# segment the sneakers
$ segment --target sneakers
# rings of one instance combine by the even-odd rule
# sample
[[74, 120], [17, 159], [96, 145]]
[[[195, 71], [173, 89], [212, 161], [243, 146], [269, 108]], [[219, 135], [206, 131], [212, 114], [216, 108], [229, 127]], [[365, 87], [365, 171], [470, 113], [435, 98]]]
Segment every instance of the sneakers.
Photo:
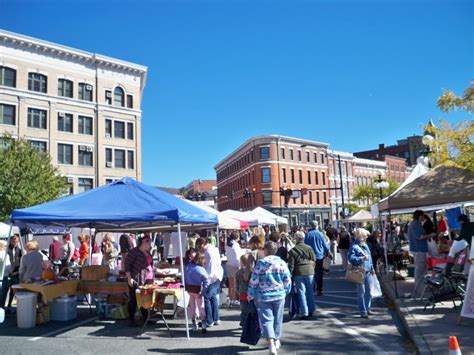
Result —
[[216, 326], [221, 324], [220, 320], [216, 320], [214, 323], [215, 326], [216, 324]]
[[275, 342], [275, 346], [277, 350], [281, 348], [281, 343], [279, 339], [276, 339]]
[[362, 315], [361, 313], [361, 318], [365, 318], [365, 319], [369, 318], [368, 315], [369, 314], [364, 313]]
[[374, 313], [370, 310], [368, 310], [367, 314], [369, 315], [373, 315]]
[[197, 331], [198, 330], [198, 326], [194, 320], [192, 323], [192, 331]]
[[208, 327], [205, 321], [203, 321], [201, 325], [202, 326], [201, 329], [202, 333], [206, 333], [207, 331], [207, 327]]
[[272, 338], [269, 345], [269, 354], [272, 355], [277, 355], [277, 350], [275, 342], [274, 342]]

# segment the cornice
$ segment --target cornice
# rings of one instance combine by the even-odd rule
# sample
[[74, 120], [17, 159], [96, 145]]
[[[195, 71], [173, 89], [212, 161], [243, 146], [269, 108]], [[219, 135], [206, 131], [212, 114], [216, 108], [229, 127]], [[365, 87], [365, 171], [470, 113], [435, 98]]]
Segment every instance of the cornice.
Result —
[[117, 59], [94, 53], [84, 51], [46, 41], [0, 29], [0, 43], [13, 45], [38, 52], [55, 56], [69, 60], [73, 60], [84, 63], [103, 67], [103, 68], [116, 70], [145, 76], [147, 72], [147, 67], [133, 63]]

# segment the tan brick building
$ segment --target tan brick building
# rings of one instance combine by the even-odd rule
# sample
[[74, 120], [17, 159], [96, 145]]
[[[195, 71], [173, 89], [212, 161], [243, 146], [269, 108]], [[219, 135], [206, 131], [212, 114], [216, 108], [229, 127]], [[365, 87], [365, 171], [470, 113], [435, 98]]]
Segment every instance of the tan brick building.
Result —
[[6, 31], [0, 30], [0, 134], [7, 133], [30, 140], [35, 147], [50, 154], [54, 165], [58, 166], [61, 174], [67, 176], [71, 193], [80, 192], [126, 176], [141, 180], [142, 173], [141, 164], [141, 102], [146, 80], [147, 68], [143, 66]]
[[[333, 221], [341, 218], [342, 206], [343, 199], [345, 204], [352, 202], [352, 195], [355, 184], [353, 173], [354, 171], [354, 162], [355, 158], [352, 153], [333, 150], [328, 150], [329, 178], [329, 192], [331, 207], [331, 220]], [[341, 188], [341, 178], [342, 180], [342, 191]]]
[[[249, 210], [261, 206], [279, 215], [289, 218], [290, 225], [307, 224], [312, 220], [318, 220], [321, 224], [328, 223], [330, 219], [330, 210], [328, 190], [329, 183], [327, 151], [328, 144], [314, 141], [275, 135], [252, 137], [214, 166], [216, 172], [218, 193], [217, 200], [219, 210], [233, 209], [238, 210]], [[294, 191], [286, 206], [284, 197], [280, 195], [280, 188], [290, 188]], [[249, 198], [244, 197], [245, 188], [250, 194]]]

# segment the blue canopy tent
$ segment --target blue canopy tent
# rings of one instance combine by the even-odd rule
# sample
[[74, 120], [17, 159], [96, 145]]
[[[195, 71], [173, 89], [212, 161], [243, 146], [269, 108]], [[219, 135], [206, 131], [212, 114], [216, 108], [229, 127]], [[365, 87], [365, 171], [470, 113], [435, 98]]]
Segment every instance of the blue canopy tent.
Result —
[[[115, 182], [79, 194], [66, 197], [28, 208], [14, 210], [10, 219], [12, 223], [18, 222], [45, 225], [69, 227], [82, 227], [93, 228], [97, 231], [139, 229], [149, 229], [154, 226], [175, 225], [179, 234], [181, 234], [181, 225], [204, 224], [214, 225], [218, 223], [217, 216], [190, 204], [176, 197], [158, 189], [125, 177]], [[187, 312], [185, 312], [186, 320], [186, 333], [189, 340]], [[182, 282], [184, 287], [184, 276], [183, 263], [181, 263]], [[181, 237], [179, 237], [180, 247], [180, 252], [182, 255]]]

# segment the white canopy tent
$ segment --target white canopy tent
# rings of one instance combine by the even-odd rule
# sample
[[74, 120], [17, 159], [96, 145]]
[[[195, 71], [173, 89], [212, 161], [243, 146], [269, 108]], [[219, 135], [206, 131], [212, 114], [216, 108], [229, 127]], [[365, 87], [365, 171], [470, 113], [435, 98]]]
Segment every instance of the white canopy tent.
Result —
[[258, 214], [251, 212], [253, 211], [248, 211], [244, 212], [232, 210], [227, 210], [220, 213], [224, 215], [238, 220], [241, 221], [247, 222], [249, 225], [254, 226], [265, 224], [268, 225], [275, 225], [276, 223], [274, 219], [262, 216], [259, 216]]
[[277, 224], [283, 224], [288, 225], [288, 219], [284, 217], [279, 216], [261, 207], [257, 207], [253, 210], [252, 211], [253, 213], [263, 217], [270, 218], [272, 218], [275, 222]]
[[371, 221], [375, 219], [371, 212], [369, 212], [365, 210], [360, 210], [352, 216], [345, 220], [348, 222], [353, 223], [360, 222], [364, 222]]
[[197, 201], [193, 201], [185, 200], [187, 202], [212, 214], [217, 215], [218, 219], [218, 225], [220, 229], [237, 230], [248, 227], [248, 223], [234, 218], [216, 210], [213, 208]]

